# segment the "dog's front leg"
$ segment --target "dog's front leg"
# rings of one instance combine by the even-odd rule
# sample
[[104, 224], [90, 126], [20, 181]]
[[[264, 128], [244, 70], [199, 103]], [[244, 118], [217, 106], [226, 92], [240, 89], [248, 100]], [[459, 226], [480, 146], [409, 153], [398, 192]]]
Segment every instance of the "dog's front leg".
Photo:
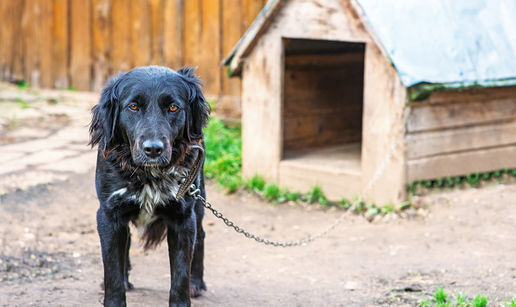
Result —
[[190, 268], [193, 256], [196, 233], [195, 220], [195, 215], [193, 215], [180, 226], [168, 227], [167, 239], [168, 243], [171, 278], [171, 284], [169, 302], [169, 307], [191, 306], [190, 297]]
[[104, 267], [104, 287], [105, 291], [104, 304], [106, 307], [117, 306], [126, 306], [126, 293], [124, 285], [124, 280], [125, 258], [128, 233], [128, 225], [118, 225], [109, 221], [105, 211], [102, 208], [97, 211], [97, 227], [100, 239], [103, 263]]

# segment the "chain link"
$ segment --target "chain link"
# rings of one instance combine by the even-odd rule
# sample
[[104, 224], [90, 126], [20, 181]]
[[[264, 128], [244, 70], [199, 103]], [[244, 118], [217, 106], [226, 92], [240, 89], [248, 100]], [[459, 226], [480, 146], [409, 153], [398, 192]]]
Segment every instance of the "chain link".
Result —
[[253, 239], [257, 242], [269, 245], [285, 247], [298, 246], [305, 246], [310, 242], [322, 237], [338, 226], [341, 222], [355, 211], [357, 206], [363, 200], [363, 196], [367, 194], [377, 181], [384, 171], [387, 164], [392, 157], [394, 151], [397, 147], [399, 139], [405, 133], [401, 133], [392, 143], [387, 154], [382, 161], [379, 167], [366, 187], [352, 204], [349, 209], [345, 212], [332, 224], [324, 230], [316, 235], [310, 236], [302, 240], [283, 242], [271, 241], [252, 234], [248, 232], [236, 225], [213, 207], [209, 202], [200, 195], [200, 190], [195, 187], [195, 185], [191, 185], [188, 193], [196, 199], [200, 199], [206, 209], [210, 210], [215, 216], [223, 221], [228, 227], [232, 227], [238, 233], [242, 234], [248, 238]]

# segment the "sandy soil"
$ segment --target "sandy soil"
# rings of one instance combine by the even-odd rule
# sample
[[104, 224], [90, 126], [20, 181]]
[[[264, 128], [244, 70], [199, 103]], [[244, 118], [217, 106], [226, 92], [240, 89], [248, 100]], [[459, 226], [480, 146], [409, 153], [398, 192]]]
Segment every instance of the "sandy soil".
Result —
[[[415, 306], [421, 298], [428, 298], [436, 286], [443, 286], [448, 292], [465, 291], [471, 298], [479, 292], [490, 297], [490, 306], [500, 306], [504, 300], [516, 295], [516, 185], [510, 184], [438, 194], [424, 199], [430, 213], [424, 217], [409, 211], [401, 216], [394, 214], [370, 222], [361, 216], [352, 216], [327, 236], [303, 247], [280, 248], [256, 243], [233, 231], [207, 211], [204, 223], [206, 238], [205, 278], [209, 290], [201, 297], [193, 300], [193, 306]], [[99, 241], [96, 231], [95, 214], [98, 205], [94, 189], [94, 154], [86, 147], [88, 107], [76, 112], [64, 112], [65, 119], [57, 125], [51, 109], [65, 104], [41, 104], [36, 113], [13, 128], [5, 117], [0, 133], [0, 156], [9, 157], [8, 161], [0, 165], [0, 271], [0, 306], [101, 306], [103, 297], [100, 287], [102, 272]], [[245, 229], [272, 240], [297, 240], [321, 231], [341, 215], [343, 211], [293, 204], [270, 205], [250, 194], [242, 192], [227, 196], [210, 183], [208, 187], [208, 199], [219, 210]], [[128, 306], [166, 306], [168, 299], [169, 275], [166, 244], [145, 254], [135, 239], [131, 253], [133, 268], [130, 278], [136, 289], [127, 294]], [[40, 141], [42, 147], [36, 152], [28, 152], [26, 148], [34, 148]], [[77, 136], [62, 144], [57, 141], [70, 135]], [[41, 111], [51, 115], [41, 119]]]

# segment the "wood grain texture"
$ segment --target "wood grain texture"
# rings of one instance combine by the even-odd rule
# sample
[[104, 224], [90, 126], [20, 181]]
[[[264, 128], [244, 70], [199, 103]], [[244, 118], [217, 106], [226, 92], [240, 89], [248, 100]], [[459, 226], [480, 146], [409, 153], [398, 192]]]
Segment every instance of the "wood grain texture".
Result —
[[496, 122], [506, 120], [516, 119], [516, 96], [508, 97], [494, 97], [490, 99], [486, 97], [478, 96], [470, 96], [467, 102], [458, 101], [458, 102], [453, 101], [448, 103], [434, 104], [429, 103], [421, 104], [415, 104], [411, 106], [410, 113], [407, 122], [407, 128], [408, 132], [415, 132], [444, 129], [455, 128]]
[[[362, 136], [362, 129], [364, 56], [362, 52], [359, 56], [325, 55], [296, 55], [292, 61], [289, 55], [285, 56], [285, 69], [283, 103], [283, 153], [299, 150], [304, 150], [339, 145], [350, 142], [360, 141]], [[355, 60], [349, 61], [350, 57]]]
[[441, 178], [449, 176], [460, 176], [472, 173], [481, 172], [488, 172], [508, 168], [516, 168], [516, 159], [513, 158], [516, 154], [516, 146], [511, 145], [501, 147], [450, 154], [442, 155], [426, 158], [411, 160], [407, 161], [408, 182], [431, 179]]
[[149, 65], [151, 62], [151, 32], [150, 13], [149, 0], [131, 0], [130, 5], [130, 20], [131, 24], [130, 31], [131, 45], [130, 49], [131, 59], [131, 68]]
[[110, 63], [109, 74], [112, 75], [122, 71], [128, 71], [134, 64], [133, 59], [138, 56], [135, 52], [139, 52], [138, 48], [133, 49], [132, 32], [135, 31], [134, 26], [140, 22], [137, 18], [137, 16], [132, 16], [134, 10], [130, 9], [130, 4], [132, 9], [133, 1], [120, 0], [111, 0], [111, 22], [110, 45]]
[[93, 67], [92, 86], [92, 90], [97, 91], [101, 90], [108, 76], [108, 57], [110, 49], [110, 21], [111, 5], [110, 0], [92, 0], [92, 12], [93, 16], [92, 29], [93, 33], [92, 47]]
[[53, 87], [53, 33], [53, 5], [52, 1], [46, 0], [39, 0], [40, 16], [39, 31], [40, 35], [39, 54], [39, 64], [40, 84], [42, 88], [49, 88]]
[[264, 6], [264, 0], [242, 0], [242, 32], [245, 32], [253, 22], [260, 12]]
[[[200, 52], [201, 55], [198, 72], [204, 84], [204, 90], [211, 95], [218, 97], [221, 92], [221, 79], [220, 70], [215, 68], [220, 66], [220, 62], [222, 57], [221, 52], [221, 0], [202, 0], [202, 34]], [[205, 52], [206, 48], [211, 52]]]
[[184, 2], [184, 8], [183, 29], [184, 33], [183, 37], [184, 55], [184, 64], [188, 66], [198, 66], [200, 57], [201, 27], [202, 18], [201, 9], [201, 0], [189, 0]]
[[164, 36], [163, 45], [164, 65], [176, 70], [183, 66], [183, 23], [183, 0], [164, 0]]
[[[230, 52], [243, 34], [241, 25], [242, 21], [242, 2], [239, 0], [222, 0], [222, 58], [226, 57]], [[229, 78], [227, 74], [227, 67], [221, 67], [222, 90], [221, 97], [217, 102], [217, 109], [224, 114], [230, 113], [239, 118], [241, 114], [241, 82], [240, 78]]]
[[0, 28], [0, 41], [2, 42], [0, 45], [0, 79], [6, 81], [10, 79], [11, 72], [12, 54], [12, 44], [13, 24], [12, 13], [13, 1], [0, 1], [0, 17], [2, 21], [2, 25]]
[[53, 3], [53, 77], [54, 88], [66, 88], [69, 86], [68, 73], [68, 57], [69, 53], [68, 44], [69, 43], [68, 36], [68, 0], [54, 0]]
[[480, 149], [516, 144], [516, 122], [498, 122], [492, 124], [445, 130], [431, 131], [407, 135], [405, 139], [408, 159], [414, 159], [442, 154], [459, 152], [464, 151], [472, 151]]
[[12, 31], [13, 35], [12, 44], [11, 72], [11, 80], [19, 81], [24, 80], [23, 59], [23, 31], [22, 22], [23, 18], [24, 6], [24, 1], [13, 1], [12, 8]]
[[150, 0], [150, 15], [151, 37], [151, 65], [163, 65], [163, 45], [164, 33], [163, 35], [165, 25], [164, 23], [164, 19], [163, 4], [161, 0]]
[[279, 165], [279, 182], [281, 187], [286, 186], [292, 191], [298, 191], [302, 193], [309, 192], [315, 185], [319, 185], [330, 200], [340, 200], [344, 197], [350, 199], [361, 192], [361, 164], [360, 143], [357, 143], [344, 146], [333, 147], [321, 150], [302, 152], [285, 156]]
[[80, 1], [70, 1], [70, 20], [71, 24], [70, 29], [70, 84], [77, 89], [86, 91], [91, 89], [92, 52], [91, 33], [91, 8], [92, 10], [91, 0], [84, 0]]
[[23, 10], [21, 22], [21, 27], [22, 35], [20, 39], [22, 43], [23, 78], [30, 86], [39, 87], [38, 57], [39, 39], [37, 33], [39, 26], [39, 10], [37, 0], [25, 0], [23, 3]]
[[242, 82], [242, 139], [243, 175], [248, 178], [258, 173], [270, 181], [277, 182], [279, 178], [279, 163], [282, 157], [282, 151], [283, 137], [281, 112], [282, 106], [281, 102], [283, 69], [282, 64], [282, 41], [273, 36], [263, 38], [262, 48], [257, 48], [243, 67], [243, 73], [245, 77]]

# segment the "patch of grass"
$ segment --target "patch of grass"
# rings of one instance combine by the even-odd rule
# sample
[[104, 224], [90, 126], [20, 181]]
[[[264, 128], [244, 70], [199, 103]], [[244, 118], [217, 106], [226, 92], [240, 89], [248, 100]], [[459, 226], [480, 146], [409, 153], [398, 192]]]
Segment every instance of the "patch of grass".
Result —
[[266, 201], [270, 201], [277, 202], [279, 197], [280, 197], [280, 190], [279, 186], [273, 183], [267, 183], [264, 188], [263, 191], [263, 197]]
[[214, 99], [207, 99], [207, 101], [210, 107], [211, 111], [215, 111], [216, 109], [216, 100]]
[[472, 306], [475, 307], [485, 307], [487, 306], [488, 298], [479, 294], [478, 294], [472, 302]]
[[327, 205], [328, 201], [324, 193], [319, 185], [314, 185], [316, 186], [313, 186], [311, 191], [310, 191], [305, 195], [301, 196], [303, 200], [310, 204], [317, 202], [323, 205]]
[[72, 85], [70, 85], [66, 90], [75, 92], [76, 91], [77, 91], [76, 87]]
[[18, 88], [23, 89], [25, 89], [29, 87], [29, 85], [26, 81], [22, 80], [19, 80], [14, 82]]
[[242, 161], [241, 156], [241, 132], [240, 127], [228, 127], [220, 120], [216, 118], [212, 118], [209, 123], [208, 127], [204, 131], [205, 136], [206, 154], [204, 169], [206, 177], [216, 179], [220, 187], [226, 188], [228, 192], [232, 192], [239, 188], [243, 183], [241, 172]]
[[245, 182], [245, 188], [248, 190], [250, 190], [258, 193], [263, 191], [266, 183], [264, 178], [262, 176], [255, 174], [257, 175], [255, 175]]
[[434, 291], [434, 296], [433, 294], [432, 300], [436, 302], [437, 304], [442, 303], [446, 303], [447, 298], [448, 294], [444, 291], [443, 287], [436, 287]]
[[505, 306], [506, 307], [516, 307], [516, 298], [512, 298], [511, 301], [512, 302], [508, 302], [506, 300], [504, 304]]
[[505, 168], [504, 169], [481, 173], [479, 172], [467, 174], [464, 176], [450, 176], [434, 179], [436, 180], [421, 180], [410, 182], [407, 186], [407, 192], [411, 195], [423, 193], [426, 191], [434, 189], [451, 188], [461, 188], [465, 186], [476, 187], [482, 183], [480, 182], [500, 182], [500, 180], [506, 180], [510, 177], [516, 177], [516, 169]]
[[454, 295], [455, 301], [455, 305], [458, 307], [464, 307], [469, 306], [469, 301], [462, 291], [459, 291], [455, 297]]
[[20, 98], [16, 98], [15, 100], [22, 109], [26, 109], [31, 107], [30, 103], [27, 102]]

